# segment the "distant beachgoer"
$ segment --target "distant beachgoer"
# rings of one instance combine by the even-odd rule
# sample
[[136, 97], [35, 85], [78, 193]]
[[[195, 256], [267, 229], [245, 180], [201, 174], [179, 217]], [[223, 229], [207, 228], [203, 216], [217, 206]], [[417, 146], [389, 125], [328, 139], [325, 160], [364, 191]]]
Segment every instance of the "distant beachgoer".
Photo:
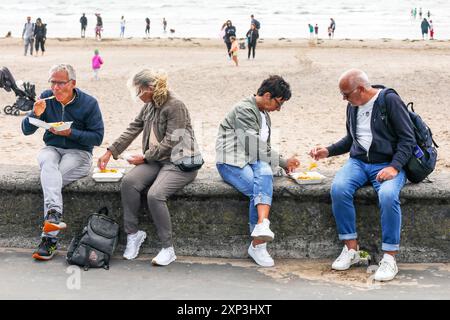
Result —
[[430, 40], [434, 40], [434, 29], [433, 24], [431, 19], [429, 23], [429, 24]]
[[231, 47], [229, 53], [230, 54], [232, 55], [232, 58], [235, 63], [236, 67], [238, 66], [238, 55], [239, 45], [237, 40], [235, 36], [231, 36], [230, 39], [231, 43]]
[[11, 31], [8, 31], [6, 35], [5, 34], [5, 38], [7, 38], [11, 37]]
[[318, 32], [319, 28], [317, 23], [314, 28], [315, 34], [315, 36], [318, 40]]
[[416, 19], [417, 13], [417, 8], [414, 8], [414, 19]]
[[229, 58], [233, 57], [232, 56], [230, 52], [231, 48], [231, 42], [230, 37], [234, 36], [235, 38], [236, 36], [236, 27], [231, 24], [233, 23], [229, 20], [227, 20], [225, 24], [222, 26], [222, 30], [225, 26], [223, 39], [226, 45]]
[[251, 28], [248, 31], [246, 35], [246, 36], [248, 40], [248, 59], [250, 59], [250, 56], [252, 50], [253, 60], [255, 57], [255, 50], [257, 42], [257, 40], [259, 37], [259, 33], [257, 29], [255, 24], [251, 24]]
[[164, 32], [166, 32], [167, 22], [165, 18], [163, 18], [163, 28]]
[[96, 48], [94, 52], [94, 56], [92, 59], [92, 66], [94, 73], [94, 78], [95, 80], [99, 80], [98, 74], [102, 64], [104, 63], [102, 58], [100, 57], [98, 48], [97, 50]]
[[35, 24], [31, 22], [31, 18], [32, 17], [28, 16], [27, 21], [24, 25], [22, 36], [22, 38], [24, 41], [25, 52], [24, 53], [25, 57], [27, 55], [28, 47], [29, 45], [30, 47], [30, 53], [31, 57], [33, 54], [33, 50], [34, 34]]
[[428, 19], [429, 17], [430, 19], [431, 14], [429, 9], [427, 12]]
[[122, 38], [124, 37], [124, 33], [126, 24], [126, 19], [125, 21], [124, 16], [121, 17], [120, 26], [120, 37]]
[[310, 39], [313, 39], [314, 29], [313, 25], [309, 24], [308, 25], [309, 29]]
[[330, 21], [331, 35], [334, 39], [334, 34], [336, 26], [335, 20], [332, 18], [330, 18], [331, 22]]
[[254, 18], [254, 16], [252, 13], [251, 18], [251, 24], [255, 24], [255, 26], [259, 33], [260, 26], [260, 22]]
[[151, 23], [149, 18], [148, 17], [145, 19], [146, 23], [145, 33], [147, 38], [149, 38], [150, 32], [150, 23]]
[[38, 56], [39, 47], [40, 49], [41, 47], [42, 55], [44, 55], [45, 49], [44, 45], [46, 40], [46, 31], [47, 33], [46, 25], [48, 24], [43, 24], [41, 18], [37, 18], [36, 21], [34, 32], [35, 42], [35, 48], [36, 56]]
[[83, 13], [81, 19], [80, 17], [81, 31], [81, 38], [85, 38], [85, 34], [86, 28], [88, 23], [87, 18], [85, 15], [85, 13]]
[[420, 8], [419, 11], [419, 17], [421, 20], [422, 16], [422, 8]]
[[330, 40], [331, 40], [332, 34], [332, 28], [330, 27], [328, 27], [328, 35]]
[[430, 25], [427, 20], [428, 19], [424, 18], [421, 24], [422, 38], [424, 40], [426, 34], [428, 37], [428, 31], [430, 27]]
[[100, 13], [96, 13], [97, 21], [95, 30], [96, 38], [99, 42], [101, 39], [101, 33], [103, 28], [103, 24], [102, 19], [100, 15]]
[[411, 16], [412, 19], [414, 16], [414, 8], [412, 8], [410, 12]]

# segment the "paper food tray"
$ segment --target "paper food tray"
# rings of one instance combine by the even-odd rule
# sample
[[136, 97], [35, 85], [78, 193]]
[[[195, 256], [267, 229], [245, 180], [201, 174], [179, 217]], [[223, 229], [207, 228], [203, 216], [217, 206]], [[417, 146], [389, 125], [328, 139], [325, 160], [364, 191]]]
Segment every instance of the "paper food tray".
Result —
[[52, 127], [57, 131], [62, 131], [70, 128], [73, 122], [58, 122], [48, 123], [38, 119], [31, 117], [29, 117], [29, 122], [34, 125], [41, 128], [48, 129], [52, 128]]
[[[309, 171], [311, 172], [294, 172], [289, 174], [290, 177], [297, 183], [301, 185], [314, 184], [319, 184], [323, 182], [323, 181], [326, 177], [323, 175], [319, 173], [314, 171]], [[306, 176], [310, 179], [300, 179], [298, 178], [302, 176]]]
[[112, 170], [117, 170], [117, 172], [103, 172], [105, 173], [100, 172], [100, 169], [96, 168], [95, 167], [92, 177], [96, 182], [116, 182], [120, 181], [124, 174], [125, 169], [114, 169]]

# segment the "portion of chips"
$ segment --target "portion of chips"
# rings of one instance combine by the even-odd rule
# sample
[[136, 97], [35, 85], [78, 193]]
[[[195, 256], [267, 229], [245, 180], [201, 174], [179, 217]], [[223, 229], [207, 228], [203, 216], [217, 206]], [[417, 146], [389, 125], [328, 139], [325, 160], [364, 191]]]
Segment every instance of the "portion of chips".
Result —
[[119, 171], [116, 169], [103, 169], [99, 171], [101, 172], [99, 173], [116, 173]]
[[323, 176], [316, 172], [301, 172], [297, 173], [295, 178], [301, 180], [319, 180], [323, 178]]

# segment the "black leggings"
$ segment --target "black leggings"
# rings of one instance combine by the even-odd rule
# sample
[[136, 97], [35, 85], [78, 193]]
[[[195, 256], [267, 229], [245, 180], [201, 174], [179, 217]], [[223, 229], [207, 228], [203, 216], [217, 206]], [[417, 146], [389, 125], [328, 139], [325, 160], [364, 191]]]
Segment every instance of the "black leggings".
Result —
[[248, 46], [248, 58], [250, 58], [251, 50], [252, 52], [253, 58], [255, 58], [255, 53], [256, 43], [249, 43]]
[[225, 41], [225, 43], [227, 47], [227, 52], [229, 57], [231, 57], [230, 48], [231, 50], [231, 44], [232, 46], [231, 42], [229, 42]]
[[44, 48], [45, 41], [43, 37], [36, 37], [35, 41], [35, 45], [36, 55], [39, 50], [39, 46], [40, 46], [43, 53], [45, 50], [45, 46]]

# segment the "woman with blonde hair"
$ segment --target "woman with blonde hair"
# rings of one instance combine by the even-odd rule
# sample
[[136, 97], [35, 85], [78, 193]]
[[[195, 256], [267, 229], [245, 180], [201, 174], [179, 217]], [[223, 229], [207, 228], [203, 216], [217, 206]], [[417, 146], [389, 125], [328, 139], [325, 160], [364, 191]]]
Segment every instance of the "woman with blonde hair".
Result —
[[111, 155], [116, 160], [142, 131], [143, 132], [142, 149], [143, 154], [138, 154], [126, 157], [127, 162], [136, 166], [125, 175], [121, 184], [121, 194], [124, 218], [124, 227], [127, 234], [127, 246], [123, 255], [125, 259], [133, 259], [137, 257], [141, 245], [146, 237], [146, 233], [138, 228], [138, 214], [141, 203], [141, 194], [146, 193], [148, 207], [156, 227], [158, 235], [162, 243], [162, 249], [151, 262], [156, 265], [168, 265], [176, 259], [172, 239], [172, 229], [169, 211], [167, 205], [167, 198], [194, 180], [203, 162], [192, 128], [189, 113], [183, 102], [176, 98], [172, 91], [168, 90], [167, 77], [165, 71], [155, 72], [148, 69], [144, 69], [133, 76], [129, 83], [136, 95], [145, 104], [135, 119], [114, 143], [108, 147], [106, 152], [98, 161], [99, 169], [105, 169]]

